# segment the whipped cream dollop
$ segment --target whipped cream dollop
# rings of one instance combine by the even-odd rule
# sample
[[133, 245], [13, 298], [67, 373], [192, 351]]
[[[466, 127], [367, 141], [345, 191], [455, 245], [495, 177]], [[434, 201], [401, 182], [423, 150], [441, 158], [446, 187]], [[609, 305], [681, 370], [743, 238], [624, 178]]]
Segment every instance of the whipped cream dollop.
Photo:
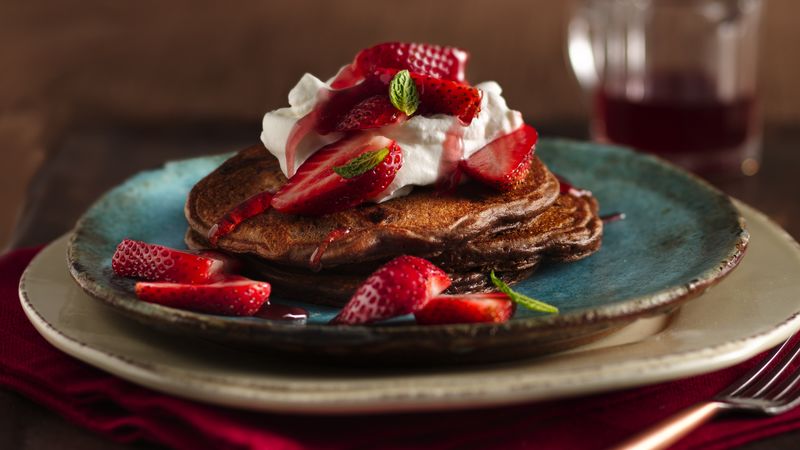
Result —
[[[408, 194], [414, 186], [434, 185], [445, 170], [452, 170], [452, 161], [448, 164], [447, 160], [452, 158], [452, 147], [459, 147], [458, 157], [466, 159], [493, 140], [511, 132], [523, 125], [521, 113], [508, 108], [500, 87], [496, 82], [488, 81], [476, 85], [483, 93], [480, 112], [468, 126], [463, 126], [456, 117], [443, 114], [428, 116], [413, 116], [402, 123], [390, 125], [370, 131], [396, 141], [403, 152], [404, 161], [393, 181], [375, 201], [380, 202]], [[278, 158], [282, 172], [288, 177], [286, 147], [288, 137], [297, 122], [312, 111], [319, 99], [326, 97], [318, 93], [332, 90], [328, 83], [306, 73], [289, 93], [289, 106], [266, 113], [263, 119], [261, 139], [268, 151]], [[341, 132], [322, 135], [311, 131], [295, 150], [295, 168], [300, 166], [305, 160], [322, 147], [342, 138]]]

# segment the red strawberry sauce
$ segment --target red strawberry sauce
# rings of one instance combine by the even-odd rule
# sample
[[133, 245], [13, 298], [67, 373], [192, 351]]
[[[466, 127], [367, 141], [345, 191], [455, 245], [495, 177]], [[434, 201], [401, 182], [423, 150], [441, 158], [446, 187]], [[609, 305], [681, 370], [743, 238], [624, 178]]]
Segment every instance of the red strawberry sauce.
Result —
[[619, 221], [624, 220], [626, 217], [625, 213], [621, 212], [613, 212], [615, 213], [608, 214], [600, 217], [601, 220], [605, 223], [611, 223]]
[[568, 181], [560, 175], [555, 175], [558, 180], [560, 184], [560, 194], [566, 194], [568, 193], [574, 196], [579, 197], [591, 195], [591, 191], [583, 189], [576, 188]]
[[[560, 185], [560, 194], [570, 194], [578, 197], [591, 195], [591, 191], [576, 188], [565, 179], [562, 176], [556, 175], [556, 177], [559, 181]], [[611, 223], [623, 220], [627, 217], [624, 212], [615, 212], [599, 217], [605, 223]]]
[[209, 229], [207, 237], [209, 242], [212, 246], [216, 246], [220, 238], [230, 233], [238, 227], [241, 223], [250, 218], [260, 214], [268, 210], [274, 193], [270, 191], [263, 191], [252, 196], [236, 206], [228, 212], [216, 223]]
[[453, 120], [453, 124], [448, 130], [443, 145], [443, 149], [438, 168], [438, 179], [436, 184], [438, 192], [447, 193], [451, 193], [458, 185], [461, 178], [461, 171], [458, 166], [464, 155], [464, 148], [463, 135], [466, 127], [457, 120]]
[[273, 320], [296, 321], [305, 321], [308, 317], [308, 311], [300, 307], [275, 304], [269, 304], [263, 306], [254, 316], [264, 319]]
[[286, 164], [287, 177], [290, 178], [295, 174], [296, 154], [297, 149], [307, 135], [316, 127], [321, 109], [321, 106], [326, 103], [330, 96], [330, 92], [325, 89], [320, 89], [317, 94], [317, 101], [311, 112], [298, 120], [291, 130], [287, 139], [285, 156]]
[[309, 262], [312, 270], [317, 271], [321, 270], [321, 260], [323, 255], [331, 243], [338, 239], [339, 239], [348, 234], [351, 230], [348, 228], [338, 228], [331, 231], [321, 243], [316, 248], [312, 254]]

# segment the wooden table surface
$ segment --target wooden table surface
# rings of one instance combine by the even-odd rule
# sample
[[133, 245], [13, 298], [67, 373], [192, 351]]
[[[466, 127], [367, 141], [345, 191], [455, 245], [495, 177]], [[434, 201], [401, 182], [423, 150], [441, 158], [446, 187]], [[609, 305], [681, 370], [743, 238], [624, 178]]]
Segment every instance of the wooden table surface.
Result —
[[[78, 218], [102, 193], [138, 171], [157, 167], [167, 160], [235, 150], [257, 141], [259, 127], [256, 123], [216, 125], [190, 124], [170, 127], [120, 126], [75, 130], [61, 138], [29, 187], [25, 209], [12, 238], [12, 247], [23, 247], [46, 243], [67, 232]], [[716, 181], [716, 185], [729, 194], [765, 212], [797, 239], [800, 238], [800, 127], [772, 126], [766, 128], [762, 169], [756, 176]], [[19, 449], [105, 449], [152, 448], [148, 444], [126, 445], [115, 444], [66, 422], [61, 418], [15, 393], [0, 388], [0, 447]], [[794, 449], [800, 447], [800, 431], [746, 445], [742, 449]], [[539, 125], [541, 135], [585, 138], [585, 125], [577, 123]]]

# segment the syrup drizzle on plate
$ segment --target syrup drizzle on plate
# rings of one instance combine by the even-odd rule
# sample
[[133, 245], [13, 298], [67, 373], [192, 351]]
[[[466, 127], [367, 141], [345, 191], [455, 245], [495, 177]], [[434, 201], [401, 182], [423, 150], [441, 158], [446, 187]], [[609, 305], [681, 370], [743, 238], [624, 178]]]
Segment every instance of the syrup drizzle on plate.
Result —
[[570, 194], [576, 197], [580, 197], [587, 196], [591, 195], [591, 191], [584, 189], [575, 188], [572, 184], [563, 177], [554, 173], [560, 184], [560, 194]]
[[611, 223], [623, 220], [626, 218], [626, 214], [623, 212], [615, 212], [605, 215], [601, 216], [600, 219], [605, 223]]
[[[574, 196], [579, 197], [591, 195], [591, 191], [583, 189], [576, 188], [562, 176], [555, 174], [556, 178], [559, 180], [560, 186], [560, 194], [570, 194]], [[599, 217], [605, 223], [611, 223], [623, 220], [627, 217], [624, 212], [614, 212]]]
[[296, 321], [303, 321], [307, 320], [309, 314], [308, 311], [300, 307], [276, 304], [269, 304], [262, 307], [254, 316], [264, 319], [271, 320]]

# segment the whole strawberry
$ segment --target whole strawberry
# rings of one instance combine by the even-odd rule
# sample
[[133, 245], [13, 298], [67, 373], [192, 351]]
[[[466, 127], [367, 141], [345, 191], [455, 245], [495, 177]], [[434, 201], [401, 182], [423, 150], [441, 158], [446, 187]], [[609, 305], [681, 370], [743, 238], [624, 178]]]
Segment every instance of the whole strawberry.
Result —
[[375, 271], [356, 291], [349, 301], [331, 323], [348, 325], [365, 324], [415, 312], [424, 306], [429, 299], [445, 290], [451, 283], [449, 277], [440, 269], [431, 263], [421, 258], [404, 255], [392, 260]]

